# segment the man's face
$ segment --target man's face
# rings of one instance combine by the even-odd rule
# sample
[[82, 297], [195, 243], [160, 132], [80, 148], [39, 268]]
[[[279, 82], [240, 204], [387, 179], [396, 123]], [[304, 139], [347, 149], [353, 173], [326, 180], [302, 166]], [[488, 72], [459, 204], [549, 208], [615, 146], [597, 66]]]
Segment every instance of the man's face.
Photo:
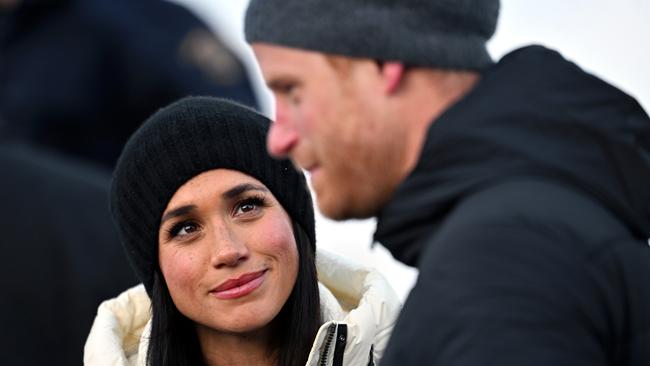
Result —
[[320, 210], [327, 216], [334, 219], [360, 218], [373, 216], [390, 197], [399, 182], [405, 132], [391, 117], [380, 66], [372, 60], [354, 59], [342, 57], [328, 57], [319, 53], [254, 42], [252, 46], [267, 84], [274, 93], [276, 105], [276, 122], [272, 124], [267, 140], [267, 146], [270, 153], [277, 157], [290, 157], [295, 164], [309, 172]]

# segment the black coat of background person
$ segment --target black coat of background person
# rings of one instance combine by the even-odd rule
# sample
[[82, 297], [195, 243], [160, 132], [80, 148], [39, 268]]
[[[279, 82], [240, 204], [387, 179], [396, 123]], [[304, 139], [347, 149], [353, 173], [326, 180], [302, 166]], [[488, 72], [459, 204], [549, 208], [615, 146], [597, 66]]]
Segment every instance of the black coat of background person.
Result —
[[23, 139], [78, 157], [87, 158], [112, 168], [128, 137], [145, 119], [159, 108], [187, 95], [208, 95], [225, 97], [253, 107], [256, 102], [250, 81], [241, 62], [198, 18], [181, 6], [162, 0], [20, 0], [17, 8], [8, 11], [0, 9], [0, 120], [6, 133], [11, 137]]
[[0, 363], [5, 366], [32, 365], [78, 365], [82, 363], [83, 347], [100, 302], [116, 295], [138, 282], [127, 262], [109, 213], [108, 204], [109, 175], [101, 169], [62, 159], [26, 146], [12, 144], [0, 146], [0, 201], [2, 205], [0, 212], [0, 242], [2, 257], [0, 268]]

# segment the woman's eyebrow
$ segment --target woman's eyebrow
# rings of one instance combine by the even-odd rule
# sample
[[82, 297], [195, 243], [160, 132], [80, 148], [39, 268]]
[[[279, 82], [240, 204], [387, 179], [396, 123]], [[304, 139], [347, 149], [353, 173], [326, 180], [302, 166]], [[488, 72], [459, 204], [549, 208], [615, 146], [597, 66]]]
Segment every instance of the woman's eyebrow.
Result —
[[247, 191], [253, 190], [262, 192], [266, 193], [270, 192], [263, 186], [257, 185], [249, 183], [244, 183], [236, 186], [222, 193], [222, 197], [225, 199], [231, 199], [236, 197]]
[[171, 210], [164, 214], [161, 220], [161, 225], [166, 221], [172, 218], [185, 215], [196, 209], [196, 205], [185, 205]]

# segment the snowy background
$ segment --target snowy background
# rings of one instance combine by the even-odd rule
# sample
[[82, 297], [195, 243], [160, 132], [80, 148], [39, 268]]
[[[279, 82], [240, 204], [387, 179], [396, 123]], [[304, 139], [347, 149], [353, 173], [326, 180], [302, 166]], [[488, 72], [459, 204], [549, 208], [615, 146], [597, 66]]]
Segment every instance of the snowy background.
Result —
[[[571, 1], [549, 0], [543, 2], [518, 0], [502, 0], [500, 17], [496, 33], [488, 45], [491, 54], [496, 59], [518, 47], [534, 43], [544, 45], [559, 51], [567, 58], [637, 98], [648, 112], [650, 105], [650, 0], [575, 0]], [[406, 297], [416, 278], [417, 271], [394, 260], [380, 244], [370, 248], [375, 224], [374, 220], [334, 222], [317, 215], [317, 229], [318, 245], [354, 258], [377, 268], [386, 276], [402, 299]], [[216, 30], [220, 35], [247, 63], [261, 100], [263, 110], [267, 115], [272, 116], [271, 95], [262, 83], [258, 68], [248, 47], [243, 40], [243, 15], [249, 0], [171, 0], [186, 6]]]

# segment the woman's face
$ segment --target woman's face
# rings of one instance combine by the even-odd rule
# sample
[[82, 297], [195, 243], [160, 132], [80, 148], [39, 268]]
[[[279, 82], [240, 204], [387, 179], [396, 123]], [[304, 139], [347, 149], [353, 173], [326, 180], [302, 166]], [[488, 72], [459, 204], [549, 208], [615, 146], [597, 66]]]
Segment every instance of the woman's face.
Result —
[[287, 300], [294, 286], [298, 270], [298, 254], [290, 218], [271, 192], [259, 181], [238, 171], [223, 169], [215, 169], [196, 176], [179, 188], [171, 199], [163, 214], [158, 238], [159, 246], [159, 264], [173, 301], [180, 312], [199, 325], [222, 333], [244, 333], [260, 330], [268, 325], [279, 312]]

